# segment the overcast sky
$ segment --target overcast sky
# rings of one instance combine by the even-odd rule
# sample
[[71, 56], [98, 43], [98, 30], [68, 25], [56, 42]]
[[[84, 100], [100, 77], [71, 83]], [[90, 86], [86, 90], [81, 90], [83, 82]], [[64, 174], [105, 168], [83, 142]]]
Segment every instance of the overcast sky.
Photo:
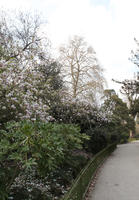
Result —
[[134, 36], [139, 40], [139, 29], [138, 25], [139, 15], [139, 0], [0, 0], [0, 7], [7, 9], [22, 9], [39, 10], [46, 19], [48, 23], [47, 26], [47, 33], [53, 45], [53, 48], [58, 48], [61, 43], [67, 42], [68, 38], [73, 35], [79, 35], [85, 37], [86, 41], [96, 50], [97, 56], [105, 70], [105, 76], [108, 82], [109, 88], [113, 88], [117, 89], [117, 85], [111, 81], [112, 78], [121, 80], [132, 77], [134, 73], [137, 69], [128, 59], [130, 55], [131, 50], [135, 48]]

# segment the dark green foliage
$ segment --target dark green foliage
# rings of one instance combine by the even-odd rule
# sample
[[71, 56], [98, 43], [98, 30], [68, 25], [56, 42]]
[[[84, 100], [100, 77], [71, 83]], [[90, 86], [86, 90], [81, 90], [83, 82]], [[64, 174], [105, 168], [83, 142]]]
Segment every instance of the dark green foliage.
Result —
[[78, 155], [77, 153], [77, 155], [73, 153], [71, 157], [70, 158], [65, 160], [64, 165], [63, 164], [62, 169], [69, 169], [71, 170], [72, 178], [73, 180], [73, 178], [75, 179], [79, 173], [87, 163], [87, 161], [90, 159], [82, 155]]
[[63, 163], [53, 171], [49, 172], [49, 174], [45, 177], [41, 177], [38, 173], [37, 175], [37, 171], [31, 170], [25, 173], [21, 172], [14, 183], [13, 182], [12, 188], [10, 191], [9, 197], [13, 197], [14, 200], [26, 200], [24, 199], [31, 200], [39, 200], [37, 199], [44, 200], [51, 200], [55, 198], [59, 198], [65, 194], [72, 183], [74, 178], [77, 176], [80, 171], [87, 163], [88, 159], [84, 156], [71, 154], [69, 159], [65, 159], [64, 163]]
[[[64, 90], [63, 80], [61, 74], [61, 65], [56, 61], [52, 59], [48, 59], [44, 61], [46, 62], [44, 63], [39, 65], [37, 71], [39, 72], [41, 71], [44, 77], [40, 85], [40, 91], [43, 87], [43, 83], [47, 83], [49, 87], [48, 86], [48, 90], [44, 91], [42, 95], [42, 97], [45, 101], [47, 106], [48, 104], [50, 108], [50, 111], [49, 111], [51, 114], [51, 108], [54, 105], [59, 103], [61, 98], [60, 96], [60, 92], [63, 88]], [[51, 116], [53, 116], [52, 113]]]
[[90, 140], [85, 142], [83, 145], [85, 149], [85, 150], [90, 152], [95, 153], [99, 151], [103, 148], [108, 144], [107, 139], [107, 133], [104, 128], [103, 125], [104, 123], [107, 127], [106, 121], [105, 123], [105, 118], [102, 117], [101, 114], [97, 108], [95, 108], [88, 104], [86, 104], [82, 102], [78, 102], [74, 101], [76, 102], [68, 102], [67, 104], [58, 102], [60, 103], [58, 105], [54, 104], [53, 104], [51, 108], [50, 107], [51, 113], [50, 113], [58, 122], [59, 123], [63, 122], [66, 123], [74, 123], [79, 125], [82, 133], [86, 133], [90, 138]]
[[126, 96], [126, 97], [128, 101], [130, 114], [131, 114], [134, 119], [135, 117], [139, 111], [139, 101], [138, 97], [139, 91], [139, 80], [138, 73], [136, 79], [132, 80], [125, 80], [121, 82], [117, 81], [114, 82], [118, 83], [122, 85], [121, 88], [121, 90], [120, 90], [123, 95]]
[[110, 112], [111, 112], [109, 124], [108, 122], [106, 126], [104, 126], [104, 130], [108, 133], [109, 138], [112, 142], [117, 141], [121, 142], [122, 143], [127, 142], [129, 137], [129, 132], [135, 130], [135, 125], [133, 117], [130, 114], [130, 112], [128, 108], [127, 107], [126, 103], [125, 103], [115, 94], [114, 94], [107, 96], [107, 97], [104, 103], [103, 108], [109, 108], [111, 105], [111, 109]]
[[48, 173], [52, 171], [62, 164], [66, 157], [70, 155], [71, 151], [77, 148], [82, 148], [82, 140], [87, 139], [87, 136], [83, 134], [81, 136], [79, 127], [77, 126], [63, 124], [57, 125], [59, 124], [45, 123], [39, 122], [33, 123], [29, 121], [23, 121], [21, 122], [13, 122], [7, 123], [4, 130], [0, 131], [1, 138], [0, 143], [0, 190], [3, 194], [7, 195], [8, 191], [9, 191], [12, 184], [21, 171], [27, 171], [35, 167], [40, 175], [45, 177]]
[[44, 65], [40, 65], [38, 69], [39, 71], [40, 69], [43, 73], [46, 79], [47, 82], [48, 78], [50, 80], [49, 83], [50, 88], [54, 91], [55, 91], [62, 88], [63, 86], [63, 82], [60, 72], [61, 65], [57, 62], [53, 60], [47, 60], [47, 63]]
[[88, 130], [86, 133], [86, 134], [90, 136], [90, 140], [86, 141], [85, 144], [85, 149], [89, 152], [91, 152], [95, 154], [96, 153], [100, 151], [105, 147], [107, 146], [108, 142], [107, 138], [107, 134], [103, 128], [101, 127], [96, 127], [96, 128]]
[[[131, 106], [130, 111], [131, 115], [135, 117], [137, 114], [138, 112], [139, 114], [139, 99], [135, 99]], [[138, 87], [139, 87], [139, 86], [138, 85]]]

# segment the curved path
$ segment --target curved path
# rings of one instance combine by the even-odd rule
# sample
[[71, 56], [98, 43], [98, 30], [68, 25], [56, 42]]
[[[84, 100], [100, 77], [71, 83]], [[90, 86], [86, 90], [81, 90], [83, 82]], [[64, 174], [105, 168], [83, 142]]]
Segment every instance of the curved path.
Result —
[[139, 142], [136, 142], [127, 144], [120, 145], [119, 144], [116, 150], [115, 150], [105, 163], [103, 167], [100, 171], [94, 190], [90, 193], [89, 197], [90, 196], [89, 200], [139, 200]]

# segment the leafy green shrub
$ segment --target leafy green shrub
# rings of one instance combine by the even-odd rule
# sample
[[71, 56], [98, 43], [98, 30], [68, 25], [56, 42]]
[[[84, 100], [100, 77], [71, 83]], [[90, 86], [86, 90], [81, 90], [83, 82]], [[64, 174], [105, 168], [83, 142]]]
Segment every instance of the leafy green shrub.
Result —
[[106, 98], [103, 105], [103, 110], [109, 109], [109, 111], [111, 114], [109, 120], [109, 121], [104, 127], [104, 128], [106, 131], [106, 133], [110, 135], [110, 138], [111, 142], [115, 142], [124, 143], [128, 142], [129, 135], [130, 131], [135, 132], [135, 123], [133, 118], [130, 113], [130, 111], [127, 106], [125, 102], [123, 102], [123, 100], [118, 97], [114, 90], [106, 90], [105, 92], [107, 93]]
[[[70, 153], [74, 149], [82, 147], [82, 140], [89, 138], [85, 135], [80, 133], [80, 129], [78, 126], [66, 124], [56, 124], [39, 122], [23, 121], [20, 122], [11, 122], [6, 124], [5, 129], [0, 131], [0, 138], [1, 136], [0, 145], [0, 190], [2, 194], [0, 199], [4, 199], [8, 196], [6, 196], [10, 189], [12, 184], [21, 171], [26, 171], [35, 167], [35, 168], [41, 176], [46, 176], [50, 172], [57, 168], [64, 160]], [[5, 195], [2, 197], [3, 193]]]
[[[60, 199], [67, 191], [69, 187], [72, 183], [74, 179], [75, 178], [76, 178], [80, 171], [86, 164], [88, 160], [89, 159], [85, 156], [81, 155], [75, 155], [75, 151], [71, 155], [70, 159], [65, 159], [65, 161], [57, 168], [53, 171], [50, 172], [46, 177], [42, 177], [33, 169], [32, 169], [25, 173], [21, 172], [12, 185], [9, 196], [13, 198], [13, 200], [26, 200], [24, 199], [31, 200], [39, 200], [37, 199], [46, 200]], [[81, 151], [79, 150], [79, 152], [83, 152]]]
[[88, 152], [94, 153], [94, 154], [100, 151], [107, 146], [108, 142], [108, 139], [107, 141], [105, 130], [100, 127], [97, 127], [93, 129], [89, 129], [86, 134], [90, 136], [90, 140], [86, 141], [85, 144], [85, 148], [86, 148]]
[[77, 178], [76, 177], [79, 173], [84, 167], [87, 163], [88, 160], [89, 159], [81, 155], [74, 155], [69, 159], [65, 160], [65, 164], [64, 162], [65, 167], [66, 169], [66, 167], [71, 169], [72, 175], [73, 178]]

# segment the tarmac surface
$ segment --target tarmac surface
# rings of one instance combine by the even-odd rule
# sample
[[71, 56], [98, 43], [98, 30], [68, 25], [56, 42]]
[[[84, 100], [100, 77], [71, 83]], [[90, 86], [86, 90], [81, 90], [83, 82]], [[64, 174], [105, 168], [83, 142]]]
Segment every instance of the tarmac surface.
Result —
[[89, 196], [89, 200], [139, 200], [139, 142], [134, 142], [120, 145], [119, 144], [117, 148], [105, 162], [98, 176], [94, 189], [90, 192]]

